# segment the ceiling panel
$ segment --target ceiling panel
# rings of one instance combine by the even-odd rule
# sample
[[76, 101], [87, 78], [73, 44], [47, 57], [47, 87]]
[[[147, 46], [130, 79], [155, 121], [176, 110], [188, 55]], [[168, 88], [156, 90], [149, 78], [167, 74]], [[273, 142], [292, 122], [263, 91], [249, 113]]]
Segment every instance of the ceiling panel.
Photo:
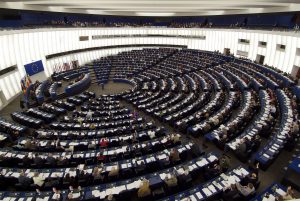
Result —
[[300, 0], [220, 0], [189, 0], [185, 1], [179, 0], [75, 0], [77, 1], [64, 0], [1, 0], [0, 4], [0, 8], [47, 11], [67, 12], [74, 13], [117, 15], [131, 16], [136, 15], [141, 16], [141, 13], [146, 12], [145, 15], [158, 16], [190, 16], [213, 15], [262, 13], [300, 11]]

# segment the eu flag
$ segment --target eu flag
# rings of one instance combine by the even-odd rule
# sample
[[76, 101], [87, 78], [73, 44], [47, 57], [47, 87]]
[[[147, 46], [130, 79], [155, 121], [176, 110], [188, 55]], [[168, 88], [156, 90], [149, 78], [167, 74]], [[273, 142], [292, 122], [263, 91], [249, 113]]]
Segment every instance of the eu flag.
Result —
[[40, 60], [38, 61], [24, 65], [26, 72], [29, 76], [31, 76], [40, 72], [44, 71], [44, 69], [43, 65], [42, 60]]

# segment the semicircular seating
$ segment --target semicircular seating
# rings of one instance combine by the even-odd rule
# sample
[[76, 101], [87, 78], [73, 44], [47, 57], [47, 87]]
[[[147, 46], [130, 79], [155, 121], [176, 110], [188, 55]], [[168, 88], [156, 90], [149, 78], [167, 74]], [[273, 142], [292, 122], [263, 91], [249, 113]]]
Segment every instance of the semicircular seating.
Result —
[[[0, 138], [11, 142], [1, 144], [0, 155], [0, 199], [39, 200], [104, 200], [112, 197], [117, 200], [215, 200], [225, 197], [225, 191], [229, 186], [245, 182], [259, 169], [247, 168], [243, 162], [260, 163], [260, 168], [265, 170], [272, 165], [284, 150], [292, 150], [299, 130], [297, 100], [300, 93], [292, 80], [273, 69], [253, 63], [247, 60], [222, 55], [218, 53], [184, 48], [146, 48], [122, 52], [118, 54], [97, 59], [79, 69], [59, 73], [52, 76], [55, 81], [42, 83], [38, 88], [40, 103], [47, 99], [44, 103], [30, 109], [10, 114], [16, 123], [0, 118]], [[79, 92], [79, 86], [87, 87], [88, 83], [97, 84], [107, 83], [109, 79], [118, 82], [125, 82], [131, 84], [132, 88], [119, 94], [97, 96], [92, 92]], [[57, 95], [58, 86], [73, 79], [78, 80], [67, 87], [64, 96]], [[229, 155], [235, 166], [226, 163]], [[204, 145], [210, 147], [209, 152], [201, 150]], [[259, 189], [259, 181], [255, 181], [254, 188]], [[142, 193], [144, 186], [149, 187], [147, 193]], [[255, 194], [242, 198], [249, 201]]]

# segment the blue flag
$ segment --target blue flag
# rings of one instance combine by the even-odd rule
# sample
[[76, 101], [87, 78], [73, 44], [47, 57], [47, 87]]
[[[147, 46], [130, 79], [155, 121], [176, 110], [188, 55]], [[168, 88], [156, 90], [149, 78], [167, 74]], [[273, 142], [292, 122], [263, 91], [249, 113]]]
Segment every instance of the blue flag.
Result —
[[40, 72], [44, 71], [44, 69], [43, 64], [41, 60], [28, 64], [24, 65], [26, 72], [29, 76], [31, 76]]

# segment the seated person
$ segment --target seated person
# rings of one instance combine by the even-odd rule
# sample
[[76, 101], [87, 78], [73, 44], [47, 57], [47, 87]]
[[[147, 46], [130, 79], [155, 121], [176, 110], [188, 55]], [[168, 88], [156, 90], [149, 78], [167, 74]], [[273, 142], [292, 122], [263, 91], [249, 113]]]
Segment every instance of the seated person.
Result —
[[95, 167], [93, 170], [92, 175], [94, 179], [94, 180], [101, 179], [99, 180], [103, 181], [104, 177], [101, 173], [102, 173], [103, 169], [98, 167]]
[[151, 191], [149, 183], [150, 182], [146, 179], [144, 179], [141, 183], [141, 184], [138, 190], [138, 197], [141, 198], [146, 197], [150, 195], [151, 195]]
[[75, 201], [79, 200], [78, 201], [80, 200], [81, 192], [81, 186], [77, 186], [79, 187], [76, 189], [73, 188], [73, 186], [69, 186], [69, 192], [67, 196], [67, 200], [70, 201], [68, 200], [72, 201], [70, 200], [74, 201], [77, 200]]
[[200, 145], [196, 143], [193, 143], [192, 147], [191, 148], [192, 154], [195, 156], [199, 156], [197, 157], [201, 156], [202, 153]]
[[220, 159], [219, 162], [219, 164], [221, 168], [222, 172], [226, 172], [230, 167], [230, 161], [229, 157], [224, 154], [223, 154]]
[[248, 175], [244, 178], [244, 179], [243, 183], [247, 184], [250, 183], [254, 185], [255, 186], [257, 184], [258, 180], [257, 174], [256, 173], [252, 173]]
[[69, 146], [63, 149], [67, 152], [72, 152], [73, 154], [74, 150], [74, 146], [72, 145]]
[[183, 170], [184, 171], [180, 170], [182, 171], [177, 170], [177, 174], [179, 175], [178, 177], [178, 181], [179, 183], [184, 185], [185, 184], [191, 181], [192, 179], [191, 174], [190, 176], [189, 172], [190, 174], [189, 169], [188, 167], [184, 167], [182, 168]]
[[224, 147], [227, 141], [228, 141], [228, 137], [227, 134], [222, 134], [219, 136], [220, 138], [218, 142], [221, 147]]
[[291, 200], [295, 199], [294, 192], [291, 186], [288, 186], [287, 190], [285, 195], [282, 196], [282, 199], [285, 200]]
[[53, 193], [52, 200], [59, 201], [63, 199], [62, 195], [60, 190], [59, 190], [54, 187], [52, 188], [54, 195]]
[[252, 141], [253, 147], [254, 150], [258, 150], [260, 146], [261, 142], [260, 136], [258, 135], [257, 135], [250, 141]]
[[143, 160], [139, 162], [141, 163], [139, 165], [138, 162], [136, 167], [136, 169], [135, 167], [136, 172], [141, 172], [145, 170], [146, 168], [145, 162]]
[[148, 131], [148, 134], [151, 139], [155, 138], [155, 136], [156, 136], [154, 131]]
[[242, 138], [239, 145], [237, 146], [235, 151], [237, 155], [242, 155], [246, 153], [247, 149], [246, 143], [245, 142], [245, 138]]
[[98, 153], [97, 156], [97, 160], [98, 162], [102, 162], [105, 161], [106, 157], [107, 156], [103, 155], [102, 151], [101, 153]]
[[115, 201], [116, 199], [112, 196], [114, 195], [110, 194], [103, 200], [106, 201]]
[[177, 186], [177, 177], [173, 174], [172, 173], [170, 177], [166, 176], [165, 180], [165, 184], [166, 183], [168, 187], [173, 187]]
[[112, 177], [120, 175], [119, 174], [119, 169], [117, 165], [117, 167], [115, 166], [114, 165], [108, 174], [108, 177]]
[[24, 145], [24, 148], [28, 150], [32, 149], [33, 145], [33, 142], [29, 139], [27, 139]]
[[35, 172], [33, 178], [33, 180], [34, 184], [38, 186], [38, 187], [42, 187], [44, 185], [45, 179], [46, 178], [41, 177], [38, 172]]
[[138, 142], [137, 137], [138, 139], [138, 134], [136, 130], [135, 131], [132, 135], [132, 140], [131, 138], [132, 143], [134, 143]]
[[90, 177], [90, 174], [84, 169], [82, 170], [80, 170], [79, 173], [78, 175], [77, 173], [78, 177], [79, 180], [83, 180], [88, 181]]
[[23, 188], [24, 186], [25, 188], [30, 186], [32, 183], [32, 179], [25, 176], [25, 175], [24, 171], [21, 171], [18, 179], [19, 184], [21, 184]]
[[76, 186], [77, 182], [75, 176], [71, 176], [69, 175], [71, 174], [67, 173], [64, 178], [63, 181], [65, 183], [67, 183], [71, 186]]
[[65, 157], [59, 157], [57, 163], [58, 166], [67, 166], [69, 164], [69, 160]]
[[100, 142], [100, 147], [107, 147], [108, 146], [108, 142], [107, 138], [102, 138]]
[[240, 200], [239, 192], [238, 191], [236, 187], [237, 186], [233, 184], [228, 187], [223, 189], [223, 195], [222, 193], [223, 200], [227, 201], [231, 201], [236, 200], [236, 201]]
[[34, 163], [38, 166], [43, 166], [44, 165], [44, 161], [36, 152], [34, 159]]
[[172, 148], [174, 149], [171, 149], [170, 154], [170, 158], [171, 162], [175, 162], [180, 160], [180, 158], [178, 150], [176, 148]]
[[248, 183], [248, 185], [247, 186], [243, 186], [239, 183], [236, 184], [237, 189], [242, 196], [246, 197], [255, 193], [255, 189], [252, 183]]
[[56, 160], [50, 152], [46, 159], [47, 163], [48, 163], [52, 166], [55, 166], [56, 164]]
[[92, 130], [93, 130], [97, 127], [96, 126], [93, 122], [92, 125], [91, 123], [89, 129]]
[[29, 157], [27, 153], [23, 158], [22, 160], [23, 164], [25, 167], [29, 167], [32, 163], [32, 161]]
[[180, 137], [180, 135], [176, 134], [172, 134], [171, 139], [172, 139], [174, 144], [181, 142]]
[[208, 179], [209, 179], [213, 178], [217, 176], [222, 172], [221, 168], [219, 164], [215, 163], [215, 164], [208, 166], [205, 173], [205, 177]]

